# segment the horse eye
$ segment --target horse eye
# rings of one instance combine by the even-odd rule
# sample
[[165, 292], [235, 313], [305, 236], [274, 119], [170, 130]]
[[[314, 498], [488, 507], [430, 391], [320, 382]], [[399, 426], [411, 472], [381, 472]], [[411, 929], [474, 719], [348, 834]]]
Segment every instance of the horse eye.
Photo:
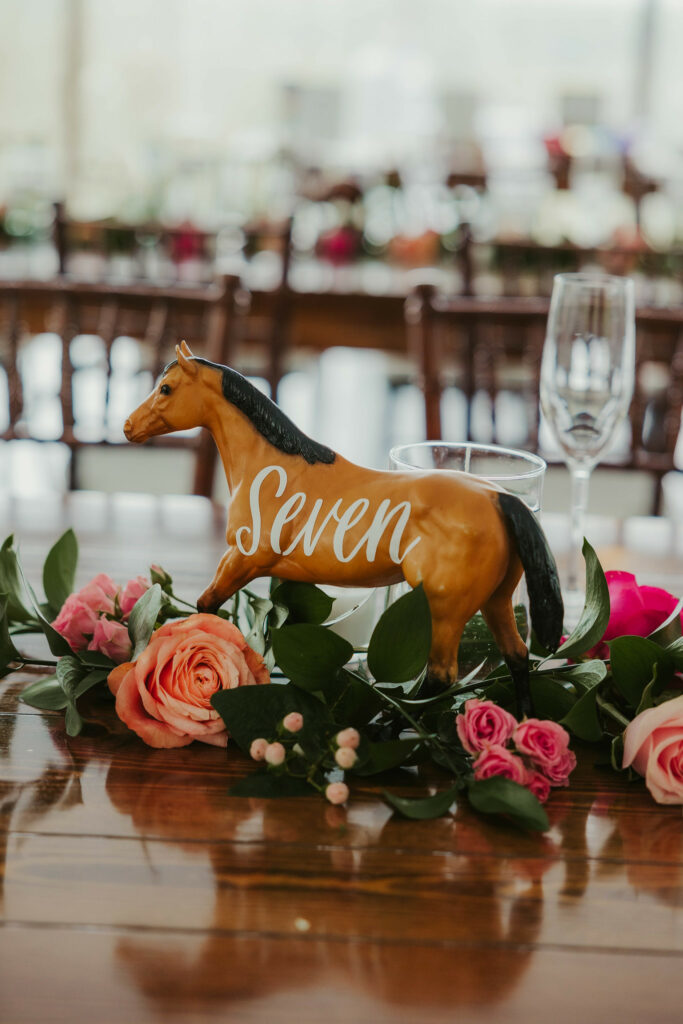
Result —
[[160, 394], [165, 395], [170, 395], [171, 391], [171, 387], [169, 385], [165, 384], [160, 387]]

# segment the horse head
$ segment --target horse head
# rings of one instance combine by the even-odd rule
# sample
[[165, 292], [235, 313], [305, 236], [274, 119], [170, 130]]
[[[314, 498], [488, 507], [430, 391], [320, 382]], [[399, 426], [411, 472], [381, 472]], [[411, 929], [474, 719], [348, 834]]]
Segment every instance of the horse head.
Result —
[[[146, 441], [151, 437], [203, 425], [206, 413], [206, 390], [202, 385], [210, 385], [208, 378], [215, 374], [205, 374], [205, 369], [199, 361], [195, 360], [189, 346], [183, 341], [180, 346], [176, 346], [176, 360], [166, 368], [155, 388], [145, 401], [131, 414], [124, 426], [124, 434], [129, 441], [138, 443]], [[217, 380], [215, 386], [220, 386]]]

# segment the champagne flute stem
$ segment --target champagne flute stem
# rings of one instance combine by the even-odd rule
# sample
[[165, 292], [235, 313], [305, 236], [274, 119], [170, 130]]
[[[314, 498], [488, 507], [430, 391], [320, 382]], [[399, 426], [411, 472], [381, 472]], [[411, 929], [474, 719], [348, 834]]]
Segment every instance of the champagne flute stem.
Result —
[[578, 591], [582, 589], [580, 581], [581, 575], [581, 561], [585, 524], [585, 517], [588, 501], [588, 494], [591, 469], [584, 467], [570, 466], [571, 480], [571, 544], [569, 558], [567, 587], [569, 591]]

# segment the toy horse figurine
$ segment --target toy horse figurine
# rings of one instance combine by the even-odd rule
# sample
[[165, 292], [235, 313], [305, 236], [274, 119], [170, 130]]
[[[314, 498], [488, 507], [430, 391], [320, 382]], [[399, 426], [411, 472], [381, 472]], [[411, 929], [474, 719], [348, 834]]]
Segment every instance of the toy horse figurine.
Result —
[[556, 567], [539, 524], [521, 500], [462, 473], [446, 471], [418, 472], [382, 472], [359, 467], [306, 436], [270, 401], [236, 371], [193, 356], [184, 342], [150, 396], [134, 411], [123, 428], [128, 441], [138, 442], [173, 431], [202, 426], [211, 431], [221, 456], [231, 496], [227, 528], [228, 548], [211, 583], [198, 600], [199, 610], [213, 613], [237, 590], [259, 576], [337, 585], [385, 586], [406, 580], [412, 587], [422, 583], [433, 618], [430, 676], [444, 685], [456, 679], [459, 641], [465, 624], [480, 609], [513, 675], [520, 713], [529, 713], [528, 651], [517, 630], [511, 597], [525, 567], [532, 623], [542, 645], [554, 651], [561, 637], [563, 612]]

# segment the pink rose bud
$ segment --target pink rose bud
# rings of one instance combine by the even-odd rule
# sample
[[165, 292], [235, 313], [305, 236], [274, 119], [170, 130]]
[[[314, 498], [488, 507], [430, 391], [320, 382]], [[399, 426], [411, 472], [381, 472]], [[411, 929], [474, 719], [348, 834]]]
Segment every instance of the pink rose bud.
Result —
[[97, 651], [112, 659], [117, 665], [129, 660], [131, 653], [131, 643], [128, 632], [125, 626], [118, 622], [101, 617], [96, 624], [91, 641], [88, 645], [88, 650]]
[[357, 749], [360, 742], [360, 733], [354, 728], [349, 727], [339, 732], [336, 737], [337, 745], [341, 748], [345, 747], [346, 748]]
[[541, 803], [545, 803], [549, 797], [550, 791], [550, 784], [547, 778], [538, 771], [532, 771], [527, 774], [526, 786], [537, 798]]
[[456, 725], [458, 736], [465, 750], [475, 755], [490, 745], [506, 746], [517, 725], [517, 721], [511, 714], [491, 701], [472, 698], [464, 704], [464, 712], [456, 715]]
[[348, 746], [340, 746], [335, 753], [335, 760], [338, 765], [345, 770], [353, 767], [357, 760], [357, 756], [354, 749]]
[[281, 742], [275, 742], [267, 745], [264, 754], [264, 758], [267, 763], [273, 766], [279, 766], [283, 764], [285, 760], [286, 754], [285, 748]]
[[349, 797], [349, 790], [347, 785], [342, 782], [333, 782], [328, 785], [325, 790], [325, 796], [330, 803], [336, 805], [345, 803]]
[[266, 751], [268, 747], [268, 743], [266, 739], [262, 738], [258, 738], [253, 740], [250, 746], [250, 756], [257, 761], [263, 761], [265, 758]]
[[65, 638], [75, 652], [87, 648], [89, 638], [93, 635], [98, 621], [98, 614], [90, 605], [81, 600], [78, 594], [72, 594], [65, 601], [57, 617], [52, 623], [53, 628]]
[[527, 777], [527, 771], [522, 760], [500, 744], [493, 744], [481, 753], [473, 765], [475, 779], [480, 780], [495, 776], [502, 776], [522, 785], [526, 785]]
[[302, 729], [304, 722], [303, 716], [298, 712], [289, 712], [284, 718], [282, 724], [284, 729], [291, 733], [296, 733]]
[[656, 802], [663, 804], [683, 804], [683, 696], [668, 700], [637, 715], [625, 730], [623, 768], [631, 766], [637, 773], [645, 778], [646, 785]]
[[119, 604], [123, 617], [127, 618], [140, 597], [148, 590], [151, 584], [144, 576], [140, 575], [133, 579], [129, 580], [125, 586], [119, 597]]
[[516, 727], [514, 734], [514, 742], [518, 752], [527, 757], [548, 777], [551, 769], [565, 758], [569, 745], [569, 735], [561, 725], [552, 721], [531, 718], [525, 720]]

